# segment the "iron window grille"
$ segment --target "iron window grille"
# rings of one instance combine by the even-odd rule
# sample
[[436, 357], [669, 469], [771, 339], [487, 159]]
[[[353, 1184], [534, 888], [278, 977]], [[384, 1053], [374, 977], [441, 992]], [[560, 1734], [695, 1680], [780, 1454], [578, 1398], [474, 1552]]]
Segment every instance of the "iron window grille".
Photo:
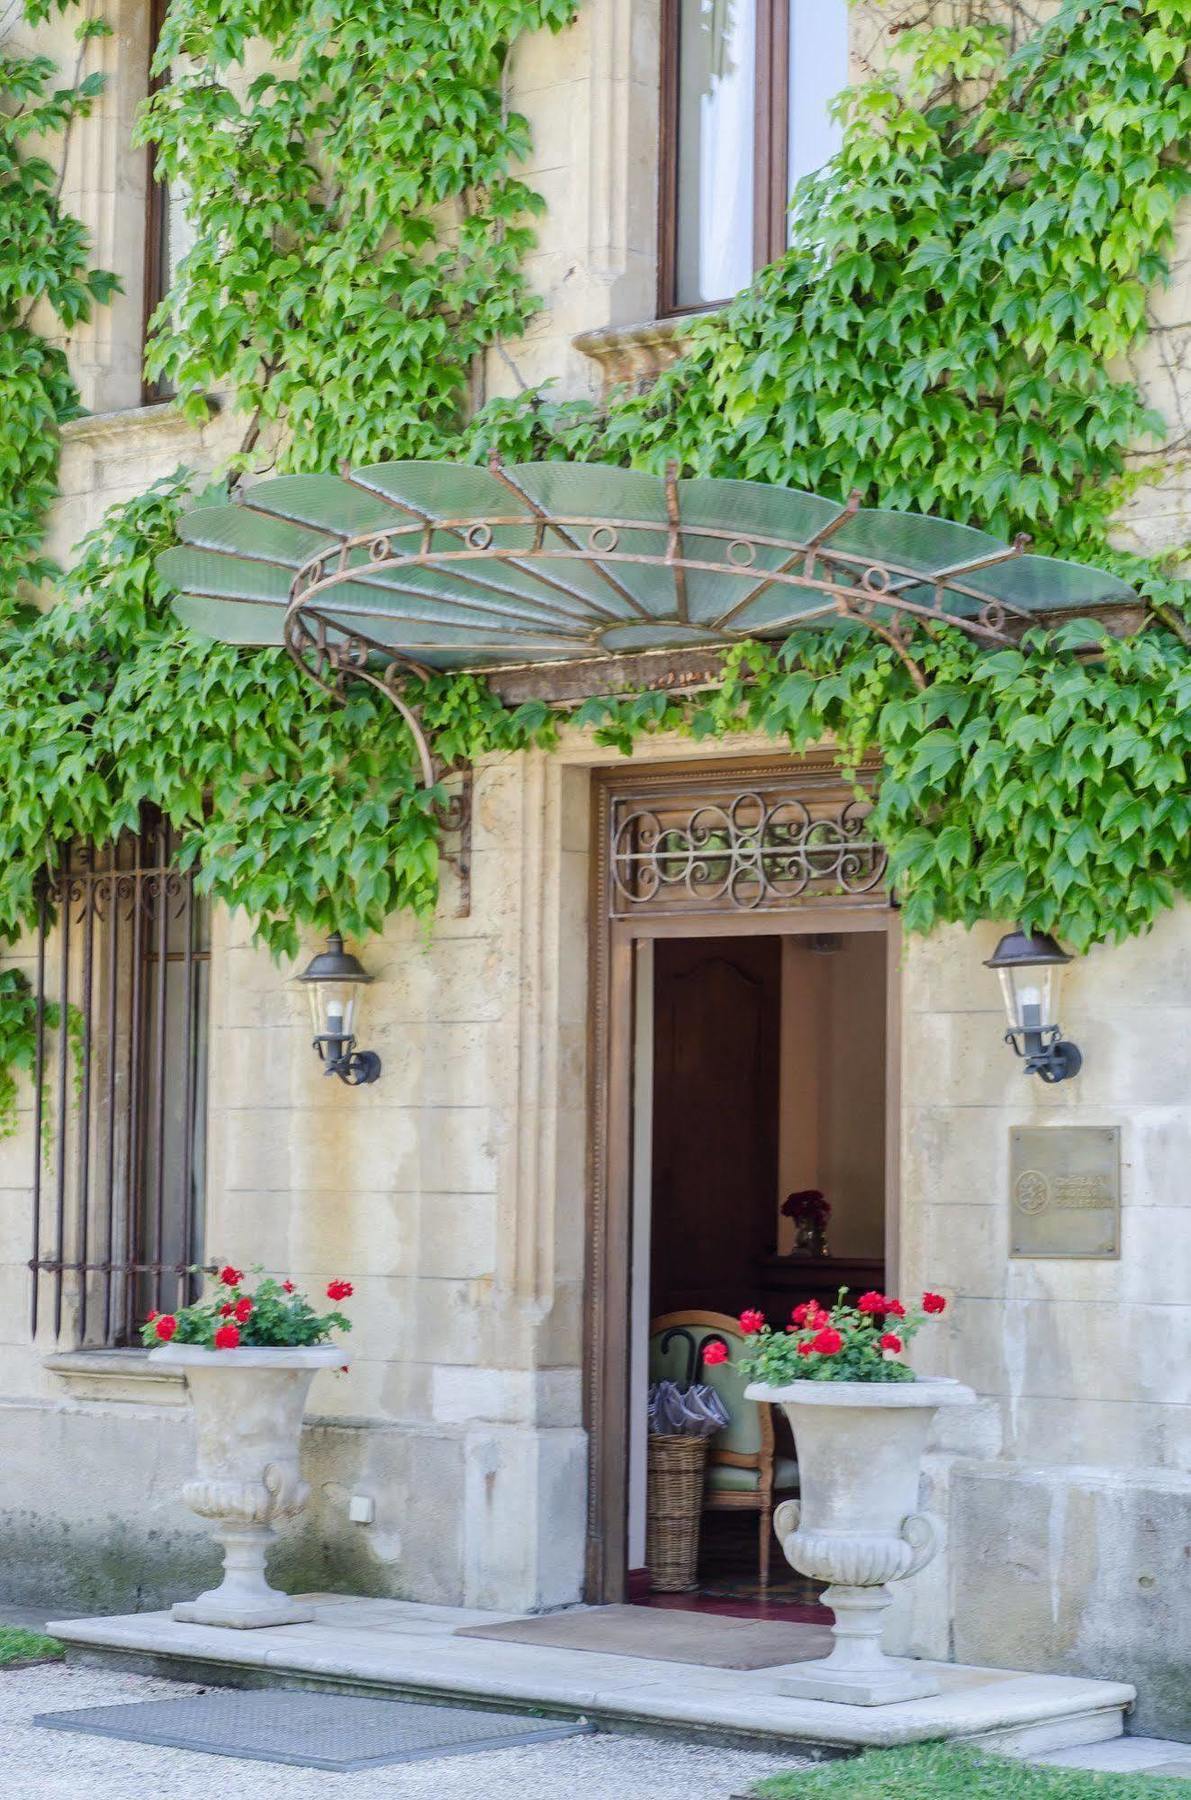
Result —
[[32, 1201], [32, 1335], [50, 1313], [55, 1340], [67, 1334], [80, 1349], [136, 1343], [136, 1328], [151, 1309], [170, 1311], [194, 1297], [192, 1266], [201, 1259], [204, 1221], [208, 991], [210, 952], [209, 907], [195, 891], [193, 872], [175, 868], [176, 839], [167, 822], [147, 812], [139, 830], [102, 849], [76, 845], [65, 854], [42, 888], [36, 958], [37, 1023], [34, 1066], [35, 1162]]

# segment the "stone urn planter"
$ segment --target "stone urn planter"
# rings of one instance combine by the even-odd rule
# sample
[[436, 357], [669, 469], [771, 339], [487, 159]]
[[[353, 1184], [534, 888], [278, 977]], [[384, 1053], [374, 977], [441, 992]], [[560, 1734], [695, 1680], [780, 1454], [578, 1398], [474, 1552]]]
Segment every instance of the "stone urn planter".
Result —
[[214, 1522], [213, 1536], [224, 1546], [224, 1575], [219, 1586], [172, 1608], [173, 1617], [180, 1621], [245, 1629], [311, 1621], [313, 1610], [270, 1586], [265, 1574], [266, 1552], [276, 1535], [272, 1521], [301, 1513], [310, 1493], [299, 1472], [299, 1442], [308, 1390], [318, 1369], [344, 1367], [348, 1358], [340, 1346], [209, 1348], [168, 1342], [149, 1352], [151, 1363], [183, 1370], [198, 1429], [197, 1471], [181, 1492], [192, 1511]]
[[918, 1510], [921, 1460], [937, 1409], [974, 1402], [972, 1390], [946, 1378], [896, 1382], [796, 1380], [780, 1386], [754, 1382], [746, 1389], [747, 1398], [781, 1405], [794, 1435], [800, 1475], [800, 1499], [783, 1502], [775, 1511], [775, 1528], [788, 1562], [801, 1573], [830, 1584], [822, 1599], [835, 1612], [834, 1647], [826, 1658], [798, 1665], [780, 1679], [782, 1691], [798, 1697], [872, 1706], [938, 1694], [939, 1683], [912, 1660], [888, 1657], [881, 1644], [884, 1615], [892, 1600], [888, 1584], [917, 1572], [932, 1559], [939, 1545], [939, 1527], [932, 1514]]

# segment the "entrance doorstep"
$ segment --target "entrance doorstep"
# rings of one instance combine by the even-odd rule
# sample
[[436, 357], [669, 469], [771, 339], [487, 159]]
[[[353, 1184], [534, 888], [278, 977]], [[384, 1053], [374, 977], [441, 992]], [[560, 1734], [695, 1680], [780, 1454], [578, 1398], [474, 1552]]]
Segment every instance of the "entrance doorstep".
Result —
[[783, 1667], [737, 1670], [457, 1636], [458, 1627], [500, 1623], [518, 1615], [331, 1595], [311, 1595], [314, 1623], [241, 1632], [178, 1622], [167, 1612], [55, 1622], [47, 1628], [68, 1646], [71, 1657], [230, 1686], [302, 1686], [384, 1696], [478, 1701], [504, 1709], [522, 1707], [564, 1718], [584, 1718], [609, 1727], [638, 1727], [746, 1743], [841, 1751], [936, 1739], [964, 1739], [1030, 1754], [1116, 1738], [1136, 1691], [1125, 1683], [924, 1663], [940, 1682], [940, 1695], [876, 1708], [791, 1698], [781, 1693]]

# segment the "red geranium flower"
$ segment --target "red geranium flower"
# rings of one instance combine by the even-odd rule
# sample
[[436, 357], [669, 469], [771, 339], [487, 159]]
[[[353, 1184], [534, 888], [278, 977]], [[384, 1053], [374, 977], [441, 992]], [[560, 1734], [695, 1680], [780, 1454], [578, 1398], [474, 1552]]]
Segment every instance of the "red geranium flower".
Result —
[[219, 1271], [218, 1279], [224, 1286], [235, 1287], [243, 1280], [243, 1272], [228, 1264]]
[[900, 1318], [905, 1316], [905, 1306], [900, 1300], [885, 1296], [885, 1311], [888, 1315]]
[[339, 1301], [351, 1297], [354, 1291], [351, 1282], [337, 1278], [329, 1283], [326, 1290], [327, 1297], [334, 1301]]
[[810, 1340], [805, 1340], [797, 1345], [797, 1354], [800, 1356], [809, 1356], [812, 1350], [812, 1346]]
[[752, 1335], [760, 1332], [765, 1324], [765, 1315], [757, 1309], [747, 1309], [739, 1315], [739, 1323], [742, 1331], [747, 1335]]
[[252, 1313], [254, 1308], [253, 1298], [245, 1295], [240, 1297], [235, 1303], [234, 1312], [235, 1319], [240, 1323], [245, 1323]]
[[827, 1327], [820, 1330], [811, 1341], [811, 1349], [820, 1355], [835, 1355], [843, 1346], [843, 1339], [840, 1333], [833, 1328]]
[[944, 1296], [931, 1292], [925, 1292], [922, 1301], [923, 1310], [929, 1314], [940, 1314], [945, 1310], [947, 1302]]
[[152, 1309], [147, 1316], [147, 1323], [153, 1323], [159, 1316], [159, 1315], [156, 1309]]
[[214, 1335], [214, 1344], [216, 1349], [234, 1349], [240, 1344], [240, 1333], [238, 1328], [235, 1324], [229, 1323], [218, 1328]]
[[705, 1365], [717, 1365], [726, 1362], [729, 1358], [728, 1346], [721, 1340], [714, 1340], [707, 1344], [702, 1353], [702, 1360]]
[[284, 1293], [291, 1294], [295, 1291], [295, 1285], [291, 1280], [287, 1280], [282, 1284]]
[[230, 1317], [234, 1310], [232, 1302], [224, 1302], [219, 1308], [220, 1315], [224, 1317]]
[[796, 1326], [808, 1325], [813, 1327], [817, 1318], [825, 1318], [829, 1315], [824, 1312], [817, 1300], [813, 1299], [795, 1307], [791, 1315], [792, 1323]]
[[894, 1333], [889, 1332], [884, 1334], [879, 1341], [879, 1347], [884, 1351], [889, 1351], [899, 1355], [903, 1348], [902, 1339]]
[[882, 1315], [888, 1310], [889, 1304], [884, 1295], [878, 1291], [870, 1290], [861, 1295], [856, 1303], [856, 1309], [860, 1312], [866, 1314]]
[[158, 1339], [163, 1342], [170, 1341], [178, 1329], [178, 1323], [175, 1315], [162, 1315], [156, 1317], [154, 1321], [155, 1332]]

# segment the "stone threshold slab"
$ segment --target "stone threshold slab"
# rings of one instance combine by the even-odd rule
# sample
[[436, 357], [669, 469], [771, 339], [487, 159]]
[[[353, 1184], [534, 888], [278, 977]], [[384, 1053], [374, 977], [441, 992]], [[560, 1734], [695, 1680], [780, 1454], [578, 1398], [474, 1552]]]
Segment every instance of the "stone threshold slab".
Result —
[[251, 1631], [235, 1631], [178, 1622], [167, 1612], [51, 1622], [47, 1628], [77, 1657], [239, 1686], [264, 1682], [416, 1698], [463, 1699], [630, 1727], [837, 1752], [941, 1739], [966, 1740], [1029, 1754], [1118, 1738], [1136, 1690], [1124, 1683], [931, 1663], [921, 1665], [937, 1673], [943, 1691], [937, 1696], [874, 1708], [789, 1698], [778, 1691], [783, 1667], [744, 1671], [456, 1636], [459, 1626], [506, 1622], [518, 1615], [330, 1595], [308, 1595], [315, 1622]]

